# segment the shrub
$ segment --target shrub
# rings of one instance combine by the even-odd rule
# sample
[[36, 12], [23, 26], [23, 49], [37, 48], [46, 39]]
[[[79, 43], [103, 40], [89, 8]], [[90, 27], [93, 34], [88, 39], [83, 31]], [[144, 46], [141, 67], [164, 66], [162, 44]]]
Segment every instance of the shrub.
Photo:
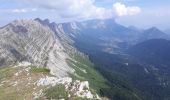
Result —
[[68, 100], [68, 93], [65, 89], [64, 85], [56, 85], [56, 86], [49, 88], [45, 91], [45, 95], [47, 98], [48, 99], [58, 99], [56, 100], [63, 99]]

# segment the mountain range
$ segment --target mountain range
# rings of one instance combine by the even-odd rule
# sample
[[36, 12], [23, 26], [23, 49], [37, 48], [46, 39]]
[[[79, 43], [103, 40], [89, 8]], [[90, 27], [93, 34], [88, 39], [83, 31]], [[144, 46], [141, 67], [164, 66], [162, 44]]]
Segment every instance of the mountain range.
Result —
[[[20, 64], [23, 62], [27, 62], [34, 68], [45, 68], [49, 70], [49, 74], [48, 77], [53, 76], [58, 79], [70, 77], [74, 80], [89, 81], [81, 84], [89, 89], [87, 93], [83, 91], [84, 95], [77, 95], [80, 91], [77, 90], [76, 96], [81, 97], [89, 97], [92, 99], [100, 98], [94, 94], [96, 93], [102, 98], [99, 99], [106, 99], [104, 97], [114, 100], [168, 100], [170, 97], [170, 85], [169, 60], [170, 39], [169, 35], [161, 31], [155, 27], [141, 30], [134, 27], [126, 27], [117, 23], [114, 19], [98, 20], [91, 20], [79, 22], [57, 23], [51, 22], [47, 19], [43, 20], [37, 18], [33, 20], [16, 20], [3, 27], [0, 28], [0, 74], [4, 75], [3, 69]], [[1, 84], [6, 80], [5, 77], [0, 77]], [[82, 82], [76, 81], [72, 83], [68, 82], [68, 83], [77, 85]], [[90, 88], [96, 92], [94, 93], [88, 88], [88, 83], [90, 84]], [[45, 98], [49, 96], [39, 95], [40, 98]], [[2, 86], [0, 85], [0, 89], [6, 90]], [[0, 96], [4, 97], [0, 90]], [[45, 78], [47, 82], [50, 78]], [[75, 97], [71, 95], [71, 100]], [[65, 86], [71, 86], [64, 83]], [[70, 92], [74, 92], [76, 91], [68, 90]], [[93, 95], [91, 97], [91, 91]]]

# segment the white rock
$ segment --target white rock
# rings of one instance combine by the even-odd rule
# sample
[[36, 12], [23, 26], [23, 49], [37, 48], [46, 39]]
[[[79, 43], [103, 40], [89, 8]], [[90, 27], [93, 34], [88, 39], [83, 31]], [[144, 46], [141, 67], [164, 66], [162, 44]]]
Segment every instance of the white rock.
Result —
[[89, 89], [89, 85], [88, 81], [81, 82], [77, 80], [77, 81], [74, 82], [71, 90], [74, 94], [75, 95], [79, 97], [88, 98], [92, 98], [90, 99], [94, 98], [94, 97], [90, 90]]
[[19, 75], [19, 74], [18, 72], [13, 75], [17, 76]]
[[85, 94], [85, 97], [89, 98], [93, 98], [93, 94], [89, 91]]
[[20, 66], [24, 66], [22, 67], [30, 66], [32, 64], [29, 62], [24, 61], [22, 62], [21, 62], [17, 65]]
[[30, 72], [28, 71], [32, 68], [30, 67], [29, 67], [24, 70], [28, 72]]
[[58, 84], [70, 84], [72, 82], [72, 78], [67, 77], [58, 79], [59, 78], [54, 77], [50, 77], [46, 76], [46, 78], [41, 78], [39, 81], [38, 79], [37, 86], [48, 86], [49, 85], [54, 86]]
[[18, 83], [16, 80], [12, 86], [16, 86]]
[[43, 95], [43, 91], [42, 88], [39, 92], [35, 93], [33, 93], [33, 100], [37, 100], [39, 98]]
[[0, 86], [3, 86], [3, 84], [0, 84]]
[[89, 89], [89, 85], [88, 81], [85, 81], [80, 83], [79, 90], [80, 92], [86, 89]]

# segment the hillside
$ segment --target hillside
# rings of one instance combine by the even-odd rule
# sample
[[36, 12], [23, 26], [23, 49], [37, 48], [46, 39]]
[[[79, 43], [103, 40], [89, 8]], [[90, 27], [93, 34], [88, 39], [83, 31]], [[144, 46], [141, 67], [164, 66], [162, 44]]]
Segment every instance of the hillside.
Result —
[[[42, 23], [36, 20], [17, 20], [7, 25], [0, 29], [0, 42], [1, 40], [0, 47], [0, 60], [1, 64], [0, 75], [0, 99], [8, 99], [13, 98], [19, 100], [27, 99], [25, 100], [36, 99], [67, 99], [67, 98], [75, 100], [85, 98], [96, 99], [100, 97], [95, 93], [100, 93], [100, 88], [105, 88], [109, 87], [105, 83], [106, 81], [100, 73], [96, 71], [93, 64], [89, 61], [87, 56], [80, 52], [75, 48], [71, 45], [71, 38], [66, 35], [68, 34], [63, 34], [61, 30], [63, 30], [59, 26], [53, 27], [55, 28], [50, 27], [50, 23], [45, 19], [45, 23]], [[65, 41], [65, 39], [70, 40], [70, 41]]]

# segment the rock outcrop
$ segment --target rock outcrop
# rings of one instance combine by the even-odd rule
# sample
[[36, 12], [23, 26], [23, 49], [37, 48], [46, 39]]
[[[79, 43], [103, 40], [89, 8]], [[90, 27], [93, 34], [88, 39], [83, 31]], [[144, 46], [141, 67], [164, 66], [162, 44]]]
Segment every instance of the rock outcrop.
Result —
[[87, 81], [82, 81], [82, 82], [78, 80], [74, 81], [71, 79], [73, 78], [67, 77], [59, 79], [55, 77], [50, 77], [46, 76], [45, 78], [41, 78], [41, 79], [37, 81], [37, 86], [53, 86], [51, 87], [62, 84], [63, 85], [64, 85], [66, 90], [70, 92], [68, 93], [72, 93], [73, 97], [74, 96], [85, 98], [96, 99], [100, 99], [98, 95], [96, 93], [92, 94], [92, 93], [89, 86], [89, 82]]

